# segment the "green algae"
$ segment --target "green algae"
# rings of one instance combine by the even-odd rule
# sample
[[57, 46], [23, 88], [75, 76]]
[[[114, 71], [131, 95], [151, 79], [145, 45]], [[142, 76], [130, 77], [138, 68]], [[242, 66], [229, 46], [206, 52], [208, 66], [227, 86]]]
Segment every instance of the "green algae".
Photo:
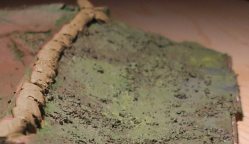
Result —
[[231, 116], [241, 112], [240, 106], [236, 105], [236, 97], [239, 94], [235, 75], [230, 69], [227, 64], [228, 56], [206, 48], [198, 44], [190, 42], [186, 42], [178, 43], [154, 34], [147, 33], [131, 28], [121, 23], [113, 22], [107, 24], [92, 23], [87, 30], [79, 36], [72, 48], [66, 50], [61, 58], [56, 81], [51, 87], [47, 97], [46, 117], [44, 129], [39, 132], [35, 140], [40, 143], [119, 143], [125, 144], [138, 143], [191, 143], [195, 144], [204, 143], [233, 143], [232, 127]]

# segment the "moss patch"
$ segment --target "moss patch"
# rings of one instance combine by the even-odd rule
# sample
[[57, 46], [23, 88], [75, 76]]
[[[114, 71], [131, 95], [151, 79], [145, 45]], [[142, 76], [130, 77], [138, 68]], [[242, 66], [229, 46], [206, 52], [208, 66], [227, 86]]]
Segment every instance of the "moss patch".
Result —
[[240, 108], [236, 103], [236, 96], [239, 94], [235, 75], [227, 66], [228, 56], [206, 48], [195, 43], [185, 42], [177, 43], [157, 35], [143, 32], [129, 27], [121, 23], [114, 22], [107, 24], [91, 24], [87, 30], [81, 34], [71, 49], [67, 49], [61, 59], [55, 84], [51, 86], [50, 91], [47, 96], [46, 119], [45, 128], [39, 132], [35, 140], [41, 143], [53, 142], [54, 143], [120, 143], [125, 144], [150, 143], [182, 143], [186, 144], [213, 143], [219, 144], [224, 143], [232, 143], [233, 135], [232, 137], [231, 115], [242, 112]]

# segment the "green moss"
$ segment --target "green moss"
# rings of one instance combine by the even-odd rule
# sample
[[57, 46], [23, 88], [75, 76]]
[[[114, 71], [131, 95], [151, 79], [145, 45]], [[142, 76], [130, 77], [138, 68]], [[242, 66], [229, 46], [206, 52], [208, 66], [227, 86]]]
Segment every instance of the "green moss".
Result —
[[100, 24], [94, 23], [86, 30], [87, 34], [82, 33], [71, 49], [67, 49], [61, 59], [55, 84], [51, 86], [48, 96], [55, 99], [47, 103], [46, 111], [49, 115], [46, 119], [52, 125], [51, 130], [59, 137], [51, 138], [45, 134], [43, 135], [37, 134], [41, 141], [46, 140], [54, 140], [54, 143], [122, 143], [126, 144], [139, 143], [204, 143], [228, 143], [232, 142], [231, 123], [231, 115], [239, 112], [237, 108], [234, 104], [238, 90], [236, 86], [236, 78], [234, 74], [227, 66], [227, 56], [194, 43], [187, 42], [179, 43], [174, 42], [154, 34], [150, 34], [130, 28], [124, 24], [115, 22], [108, 24]]
[[[107, 96], [112, 95], [119, 92], [119, 90], [125, 87], [127, 82], [123, 77], [121, 77], [124, 73], [122, 69], [124, 69], [122, 67], [118, 67], [118, 66], [115, 67], [106, 62], [99, 61], [88, 59], [80, 59], [75, 57], [74, 56], [72, 65], [70, 66], [71, 68], [69, 72], [68, 77], [73, 79], [74, 80], [78, 80], [83, 84], [85, 84], [85, 89], [83, 90], [87, 90], [87, 93], [92, 94], [95, 96], [103, 96], [98, 98], [105, 98], [104, 96]], [[77, 78], [81, 77], [81, 79]]]

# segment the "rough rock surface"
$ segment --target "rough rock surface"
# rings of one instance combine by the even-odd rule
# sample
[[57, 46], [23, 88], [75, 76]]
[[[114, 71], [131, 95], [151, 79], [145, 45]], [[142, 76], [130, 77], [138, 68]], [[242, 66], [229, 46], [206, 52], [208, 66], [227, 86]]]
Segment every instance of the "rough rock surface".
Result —
[[72, 47], [66, 50], [60, 60], [56, 81], [51, 87], [47, 96], [46, 118], [41, 129], [33, 140], [37, 143], [112, 143], [116, 144], [120, 143], [124, 144], [141, 143], [181, 143], [186, 144], [213, 143], [217, 144], [228, 143], [232, 143], [233, 139], [232, 130], [232, 116], [242, 112], [236, 98], [239, 94], [236, 79], [236, 77], [229, 67], [230, 59], [227, 55], [219, 53], [203, 47], [198, 44], [189, 42], [177, 43], [157, 35], [143, 32], [129, 27], [121, 23], [112, 22], [108, 24], [92, 23], [78, 38]]

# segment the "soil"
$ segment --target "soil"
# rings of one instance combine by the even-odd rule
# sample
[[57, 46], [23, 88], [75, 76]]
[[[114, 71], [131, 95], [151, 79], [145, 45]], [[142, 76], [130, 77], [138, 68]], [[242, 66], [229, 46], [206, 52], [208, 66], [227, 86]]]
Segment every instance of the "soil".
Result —
[[19, 83], [25, 78], [24, 75], [29, 75], [30, 71], [30, 66], [35, 56], [42, 45], [52, 37], [54, 33], [60, 29], [62, 25], [71, 19], [78, 10], [70, 7], [65, 7], [61, 4], [53, 4], [51, 5], [45, 5], [29, 7], [18, 8], [12, 9], [4, 9], [0, 10], [0, 44], [1, 42], [0, 51], [0, 69], [0, 80], [1, 78], [0, 87], [0, 119], [7, 115], [9, 111], [13, 105], [14, 95]]
[[92, 23], [78, 38], [71, 48], [67, 49], [61, 57], [58, 73], [55, 83], [51, 86], [47, 95], [46, 117], [42, 128], [33, 139], [31, 143], [94, 143], [100, 144], [103, 143], [127, 144], [136, 143], [182, 143], [186, 144], [213, 143], [217, 144], [228, 143], [233, 143], [232, 126], [232, 116], [241, 113], [241, 107], [236, 103], [236, 98], [239, 94], [236, 77], [230, 67], [230, 58], [226, 55], [206, 48], [196, 43], [190, 42], [184, 42], [178, 43], [158, 35], [144, 32], [130, 27], [118, 22], [111, 22], [107, 24]]

